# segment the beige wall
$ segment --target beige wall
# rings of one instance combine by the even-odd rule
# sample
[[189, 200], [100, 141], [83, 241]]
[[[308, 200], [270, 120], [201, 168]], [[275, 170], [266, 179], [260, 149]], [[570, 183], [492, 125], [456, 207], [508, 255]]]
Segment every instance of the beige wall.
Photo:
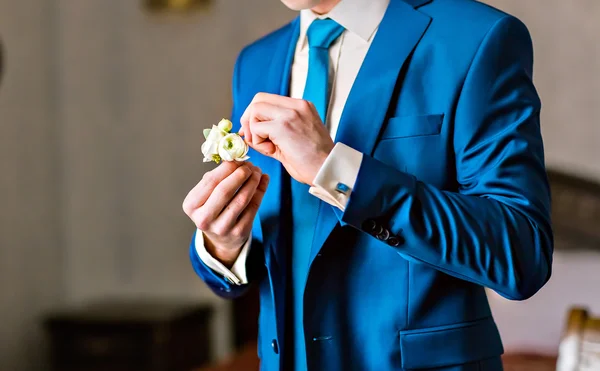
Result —
[[284, 22], [291, 15], [277, 2], [270, 0], [248, 2], [216, 1], [208, 12], [187, 16], [152, 16], [141, 11], [138, 2], [117, 0], [60, 0], [58, 73], [60, 77], [59, 129], [61, 133], [61, 161], [63, 165], [62, 195], [64, 200], [65, 244], [68, 250], [65, 272], [68, 298], [76, 301], [100, 294], [193, 296], [206, 293], [190, 268], [186, 250], [193, 228], [181, 210], [181, 203], [187, 192], [211, 166], [202, 164], [200, 149], [202, 129], [229, 115], [231, 70], [236, 56], [242, 45]]
[[[0, 92], [0, 255], [0, 370], [41, 370], [39, 357], [25, 357], [25, 346], [39, 343], [38, 317], [48, 306], [63, 302], [77, 302], [102, 295], [121, 296], [150, 295], [200, 299], [216, 304], [221, 331], [215, 331], [220, 355], [227, 349], [227, 304], [215, 298], [195, 277], [188, 263], [186, 247], [192, 227], [179, 209], [183, 197], [208, 167], [201, 164], [200, 141], [202, 128], [229, 114], [229, 80], [234, 59], [241, 46], [288, 20], [292, 16], [277, 0], [213, 1], [209, 12], [186, 16], [151, 16], [140, 10], [139, 1], [107, 0], [0, 0], [0, 33], [7, 43], [9, 70]], [[498, 0], [490, 2], [520, 16], [532, 30], [536, 52], [536, 82], [544, 101], [543, 128], [549, 165], [600, 178], [600, 125], [599, 78], [600, 57], [596, 39], [600, 33], [600, 4], [595, 0]], [[491, 297], [508, 349], [528, 344], [553, 349], [559, 336], [564, 302], [590, 301], [586, 293], [596, 275], [599, 256], [557, 254], [554, 278], [538, 297], [524, 303], [514, 303]], [[600, 312], [600, 301], [592, 304]]]
[[54, 25], [48, 15], [54, 13], [52, 3], [42, 0], [13, 1], [0, 0], [0, 36], [4, 41], [7, 51], [6, 58], [8, 73], [3, 79], [0, 91], [0, 370], [43, 370], [42, 359], [30, 355], [44, 352], [39, 329], [38, 317], [45, 309], [61, 300], [63, 293], [63, 252], [60, 242], [61, 223], [58, 217], [61, 205], [58, 191], [59, 175], [55, 113], [56, 99], [52, 92], [56, 75], [51, 53], [54, 43], [52, 32]]

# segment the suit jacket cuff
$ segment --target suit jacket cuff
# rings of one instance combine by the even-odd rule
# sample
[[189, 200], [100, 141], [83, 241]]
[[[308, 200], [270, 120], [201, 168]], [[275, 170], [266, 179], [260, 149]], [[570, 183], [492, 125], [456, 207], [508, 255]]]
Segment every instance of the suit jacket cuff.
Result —
[[202, 231], [198, 230], [195, 237], [195, 245], [197, 254], [201, 261], [214, 271], [219, 274], [223, 275], [225, 279], [236, 285], [248, 284], [246, 269], [246, 262], [252, 238], [249, 238], [244, 245], [238, 257], [234, 263], [231, 269], [226, 268], [223, 264], [212, 256], [206, 249], [204, 243], [204, 236]]
[[310, 193], [342, 211], [344, 211], [356, 182], [363, 158], [363, 154], [342, 143], [337, 143], [319, 171], [313, 182], [314, 186], [309, 189]]

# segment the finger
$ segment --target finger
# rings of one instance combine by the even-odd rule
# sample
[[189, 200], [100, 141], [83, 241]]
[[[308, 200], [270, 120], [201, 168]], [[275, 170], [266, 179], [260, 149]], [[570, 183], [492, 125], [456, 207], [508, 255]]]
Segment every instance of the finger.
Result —
[[250, 115], [252, 108], [253, 104], [259, 101], [264, 102], [267, 98], [267, 97], [273, 95], [271, 94], [258, 92], [260, 93], [255, 94], [255, 95], [250, 103], [242, 115], [240, 120], [243, 121], [248, 122], [250, 119]]
[[[245, 140], [248, 144], [252, 144], [252, 134], [249, 121], [247, 117], [249, 117], [248, 115], [244, 117], [240, 120], [241, 125], [240, 134], [241, 135], [243, 135]], [[246, 110], [251, 109], [250, 105]]]
[[251, 105], [248, 115], [248, 120], [251, 130], [253, 122], [267, 121], [271, 121], [284, 118], [287, 119], [293, 119], [297, 115], [295, 110], [284, 107], [278, 106], [274, 104], [266, 102], [256, 102]]
[[262, 176], [262, 172], [259, 168], [255, 168], [252, 175], [239, 190], [215, 221], [214, 225], [222, 231], [229, 231], [237, 222], [239, 216], [251, 201], [259, 185]]
[[267, 140], [269, 139], [267, 138], [265, 138], [258, 135], [258, 133], [253, 131], [251, 134], [251, 143], [255, 145], [258, 145]]
[[241, 121], [249, 122], [251, 120], [250, 115], [252, 110], [251, 107], [257, 103], [266, 103], [284, 108], [297, 110], [302, 109], [306, 102], [301, 99], [293, 98], [275, 94], [260, 92], [255, 95], [253, 99], [244, 112], [241, 117]]
[[238, 223], [234, 227], [233, 233], [241, 235], [243, 234], [243, 231], [234, 231], [237, 229], [244, 230], [252, 225], [255, 217], [262, 202], [264, 196], [267, 190], [270, 178], [267, 174], [263, 174], [260, 181], [255, 193], [250, 202], [244, 210], [240, 215], [238, 219]]
[[320, 115], [317, 110], [315, 106], [312, 102], [308, 101], [306, 101], [308, 107], [314, 117], [320, 117]]
[[252, 135], [250, 125], [250, 120], [252, 116], [253, 104], [256, 98], [257, 94], [246, 108], [240, 119], [240, 121], [245, 138], [247, 143], [250, 144], [252, 143]]
[[239, 162], [223, 162], [221, 165], [209, 172], [205, 173], [201, 181], [189, 192], [184, 201], [183, 208], [187, 215], [191, 215], [192, 212], [203, 205], [207, 200], [212, 192], [222, 180], [231, 174], [238, 168], [244, 164]]
[[210, 224], [212, 224], [224, 208], [231, 200], [237, 191], [253, 173], [252, 168], [243, 165], [239, 167], [230, 175], [221, 181], [214, 189], [203, 206], [196, 211], [196, 215], [194, 215], [194, 220], [205, 227]]
[[249, 126], [252, 132], [253, 139], [253, 143], [259, 143], [267, 139], [273, 140], [284, 125], [297, 119], [297, 112], [286, 108], [282, 108], [268, 103], [262, 103], [254, 103], [249, 121]]
[[287, 109], [276, 106], [270, 103], [261, 102], [257, 102], [250, 105], [247, 111], [246, 121], [244, 121], [244, 131], [246, 135], [248, 144], [258, 144], [264, 142], [269, 136], [260, 136], [255, 133], [253, 127], [255, 122], [267, 121], [271, 121], [286, 114], [289, 114]]
[[[275, 153], [275, 145], [269, 142], [273, 142], [277, 132], [283, 126], [282, 123], [293, 121], [297, 118], [298, 114], [296, 110], [281, 107], [265, 102], [255, 102], [250, 105], [246, 112], [245, 124], [244, 132], [246, 136], [248, 144], [261, 153], [271, 156]], [[261, 124], [262, 129], [260, 133], [256, 132], [254, 128]], [[262, 127], [264, 121], [276, 124]]]
[[251, 108], [253, 102], [251, 100], [251, 102], [246, 108], [244, 112], [240, 118], [241, 124], [242, 122], [242, 127], [244, 127], [244, 123], [247, 123], [249, 120], [249, 111]]
[[270, 136], [275, 134], [272, 133], [276, 130], [269, 127], [270, 126], [275, 126], [280, 124], [272, 121], [266, 121], [264, 122], [257, 122], [252, 124], [253, 128], [259, 130], [252, 133], [257, 139], [253, 140], [249, 145], [255, 150], [260, 153], [271, 157], [276, 153], [277, 147]]
[[273, 94], [265, 93], [257, 93], [253, 99], [252, 103], [267, 103], [278, 106], [283, 108], [292, 109], [299, 109], [303, 103], [302, 104], [302, 99], [293, 98], [285, 96]]
[[267, 121], [257, 121], [251, 123], [253, 135], [260, 139], [252, 142], [258, 144], [266, 140], [276, 141], [279, 135], [279, 133], [282, 129], [283, 123], [277, 120], [271, 120]]

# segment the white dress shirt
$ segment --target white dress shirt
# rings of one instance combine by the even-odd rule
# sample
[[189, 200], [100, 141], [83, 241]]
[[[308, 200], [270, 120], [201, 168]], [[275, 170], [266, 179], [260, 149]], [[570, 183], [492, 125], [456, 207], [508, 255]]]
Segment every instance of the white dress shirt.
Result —
[[[308, 73], [309, 62], [309, 49], [306, 33], [311, 23], [318, 18], [331, 18], [346, 29], [329, 48], [330, 58], [330, 69], [329, 78], [330, 96], [326, 122], [331, 136], [334, 141], [346, 101], [390, 0], [343, 0], [326, 15], [318, 15], [310, 10], [301, 10], [300, 15], [300, 33], [291, 70], [290, 93], [291, 98], [302, 98]], [[362, 160], [363, 154], [341, 143], [337, 143], [319, 171], [309, 192], [315, 196], [343, 211], [356, 181]], [[200, 259], [209, 267], [218, 273], [223, 274], [226, 279], [235, 284], [247, 284], [246, 261], [251, 239], [245, 244], [232, 268], [228, 269], [208, 253], [204, 245], [203, 233], [198, 229], [195, 241], [196, 249]], [[338, 182], [347, 185], [351, 190], [346, 193], [336, 192]]]

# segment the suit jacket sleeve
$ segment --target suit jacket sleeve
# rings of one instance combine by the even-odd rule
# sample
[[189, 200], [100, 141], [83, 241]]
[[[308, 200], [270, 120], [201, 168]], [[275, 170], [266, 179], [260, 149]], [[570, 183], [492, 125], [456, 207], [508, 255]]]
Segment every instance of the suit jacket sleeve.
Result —
[[251, 244], [246, 262], [246, 268], [248, 283], [236, 284], [229, 280], [222, 274], [210, 268], [198, 255], [195, 244], [195, 233], [191, 241], [189, 251], [192, 266], [197, 275], [206, 283], [211, 290], [219, 296], [228, 299], [236, 298], [245, 294], [252, 283], [257, 281], [264, 273], [264, 267], [261, 242], [253, 240]]
[[[189, 249], [189, 254], [193, 269], [200, 278], [205, 281], [209, 288], [219, 296], [226, 298], [235, 298], [244, 295], [251, 284], [255, 282], [265, 274], [263, 248], [261, 240], [251, 237], [251, 239], [246, 261], [246, 283], [237, 284], [228, 279], [222, 274], [212, 269], [199, 257], [195, 243], [197, 230], [192, 237]], [[232, 88], [234, 100], [234, 104], [232, 116], [236, 111], [236, 102], [235, 97], [239, 96], [239, 78], [240, 62], [242, 59], [244, 51], [242, 51], [238, 57], [234, 68]], [[239, 123], [234, 122], [234, 131], [239, 130]], [[254, 225], [256, 227], [259, 222], [257, 215]], [[255, 236], [258, 234], [254, 233], [251, 235]]]
[[337, 211], [342, 223], [371, 231], [382, 228], [396, 236], [397, 252], [408, 259], [427, 264], [450, 275], [488, 287], [509, 299], [521, 300], [530, 297], [541, 288], [550, 277], [553, 245], [550, 215], [550, 193], [545, 169], [539, 117], [541, 104], [532, 82], [533, 51], [530, 36], [525, 26], [515, 18], [507, 16], [495, 24], [486, 35], [473, 59], [455, 107], [453, 141], [458, 187], [456, 192], [443, 191], [420, 181], [410, 174], [395, 169], [369, 156], [364, 156], [356, 182], [345, 211]]

